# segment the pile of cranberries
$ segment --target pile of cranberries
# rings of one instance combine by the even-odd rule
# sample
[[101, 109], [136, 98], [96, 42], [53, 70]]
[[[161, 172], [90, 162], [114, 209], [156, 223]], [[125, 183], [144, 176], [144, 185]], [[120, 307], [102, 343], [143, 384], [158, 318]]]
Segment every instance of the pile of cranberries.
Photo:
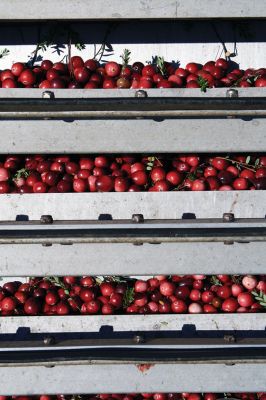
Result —
[[161, 275], [145, 280], [137, 280], [133, 278], [125, 280], [115, 277], [106, 279], [94, 278], [90, 276], [76, 277], [72, 276], [41, 278], [32, 278], [26, 283], [15, 281], [5, 283], [0, 289], [0, 315], [4, 316], [13, 315], [57, 315], [80, 314], [122, 314], [187, 313], [194, 314], [201, 313], [266, 312], [266, 275], [254, 276], [250, 275], [240, 276], [219, 275], [215, 276], [198, 275], [170, 276]]
[[32, 155], [27, 156], [11, 155], [0, 157], [0, 194], [11, 193], [54, 193], [77, 192], [117, 192], [162, 191], [194, 191], [217, 190], [221, 191], [236, 190], [266, 190], [266, 156], [261, 154], [249, 155], [221, 155], [217, 156], [188, 154], [182, 155], [181, 154], [152, 156], [140, 155], [81, 155], [70, 156], [66, 155], [56, 156]]
[[80, 400], [143, 400], [147, 399], [152, 400], [214, 400], [226, 398], [236, 398], [240, 400], [266, 400], [266, 393], [262, 392], [257, 393], [144, 393], [136, 394], [138, 393], [120, 394], [94, 394], [73, 396], [71, 395], [58, 395], [50, 396], [52, 395], [29, 396], [0, 396], [0, 400], [74, 400], [77, 398]]
[[67, 88], [74, 89], [78, 88], [93, 89], [101, 88], [105, 89], [124, 88], [142, 89], [157, 88], [201, 88], [203, 89], [215, 87], [229, 87], [233, 86], [244, 87], [266, 87], [266, 68], [255, 69], [251, 68], [244, 70], [236, 68], [231, 68], [231, 63], [221, 58], [215, 61], [208, 61], [204, 65], [192, 62], [187, 64], [185, 68], [177, 68], [170, 63], [164, 61], [159, 64], [149, 64], [145, 65], [140, 62], [136, 62], [131, 65], [125, 63], [121, 65], [116, 62], [108, 62], [105, 64], [99, 64], [96, 60], [92, 59], [85, 61], [80, 56], [74, 56], [68, 64], [60, 62], [53, 63], [51, 60], [45, 60], [38, 66], [30, 67], [21, 62], [14, 63], [10, 69], [3, 70], [0, 74], [1, 88], [27, 88], [58, 89]]

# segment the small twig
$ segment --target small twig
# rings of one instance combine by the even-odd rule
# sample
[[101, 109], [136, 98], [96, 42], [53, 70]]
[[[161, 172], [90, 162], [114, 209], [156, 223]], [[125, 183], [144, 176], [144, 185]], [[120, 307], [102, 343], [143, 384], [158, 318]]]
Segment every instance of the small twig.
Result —
[[98, 60], [100, 62], [104, 54], [106, 46], [107, 40], [108, 37], [111, 32], [116, 25], [116, 23], [111, 23], [107, 28], [103, 38], [103, 41], [98, 51], [95, 54], [96, 48], [95, 46], [94, 57], [95, 60], [100, 53]]
[[0, 51], [0, 59], [5, 57], [9, 55], [10, 53], [10, 51], [6, 48], [4, 48], [4, 49]]
[[218, 31], [214, 23], [212, 22], [211, 24], [212, 28], [214, 31], [217, 37], [221, 44], [222, 44], [225, 55], [225, 58], [228, 59], [229, 57], [227, 56], [228, 52], [227, 48]]
[[[220, 157], [217, 157], [228, 161], [232, 163], [232, 164], [236, 164], [240, 166], [244, 167], [249, 170], [253, 172], [256, 172], [256, 168], [255, 164], [254, 166], [252, 165], [250, 166], [249, 164], [241, 162], [225, 157], [218, 156]], [[250, 168], [251, 166], [252, 168]]]

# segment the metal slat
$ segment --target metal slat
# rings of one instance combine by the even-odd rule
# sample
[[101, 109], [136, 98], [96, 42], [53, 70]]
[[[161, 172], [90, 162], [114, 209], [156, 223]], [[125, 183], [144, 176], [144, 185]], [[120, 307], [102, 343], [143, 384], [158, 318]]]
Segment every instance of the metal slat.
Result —
[[[264, 110], [230, 111], [226, 110], [198, 110], [116, 111], [56, 111], [38, 111], [39, 117], [44, 118], [52, 117], [57, 119], [50, 120], [36, 119], [22, 119], [18, 122], [15, 118], [19, 117], [18, 111], [10, 113], [2, 110], [3, 115], [10, 120], [1, 119], [0, 126], [5, 133], [0, 149], [1, 153], [29, 153], [40, 152], [48, 154], [52, 152], [74, 152], [78, 153], [91, 152], [172, 152], [174, 148], [176, 152], [202, 152], [265, 151], [266, 136], [265, 129], [266, 119], [259, 115], [254, 118], [254, 113], [264, 113]], [[204, 103], [209, 98], [215, 101], [229, 103], [234, 100], [225, 98], [227, 89], [210, 89], [206, 95], [197, 90], [176, 89], [162, 90], [151, 89], [147, 91], [148, 99], [134, 99], [136, 90], [117, 90], [113, 91], [99, 90], [88, 91], [84, 90], [57, 90], [53, 91], [56, 101], [68, 101], [73, 97], [85, 102], [95, 98], [96, 102], [110, 100], [110, 102], [120, 100], [144, 104], [142, 100], [154, 103], [158, 97], [167, 102], [171, 97], [182, 103], [194, 99]], [[23, 94], [18, 90], [4, 90], [0, 94], [3, 101], [26, 101], [32, 98], [41, 101], [43, 91], [36, 89], [23, 90]], [[249, 98], [254, 101], [262, 101], [265, 96], [264, 88], [251, 88], [246, 90], [238, 89], [239, 97], [235, 102], [246, 102]], [[32, 113], [22, 111], [20, 118], [32, 117]], [[237, 113], [242, 114], [235, 118], [225, 118], [220, 115], [230, 117]], [[53, 100], [46, 99], [48, 105], [53, 105]], [[135, 119], [145, 116], [149, 114], [148, 118]], [[125, 119], [130, 113], [131, 119]], [[122, 117], [117, 119], [118, 114]]]
[[[251, 3], [247, 0], [243, 0], [232, 3], [228, 0], [222, 1], [205, 0], [200, 4], [196, 4], [191, 0], [177, 2], [168, 0], [163, 2], [160, 0], [136, 0], [133, 4], [131, 0], [123, 0], [122, 2], [118, 0], [100, 0], [87, 2], [86, 0], [78, 0], [75, 4], [70, 0], [57, 0], [56, 5], [52, 0], [48, 0], [44, 3], [40, 0], [11, 0], [1, 0], [0, 15], [0, 20], [87, 20], [101, 20], [105, 19], [109, 20], [126, 19], [191, 19], [214, 18], [266, 18], [264, 3], [263, 1], [256, 1]], [[41, 16], [39, 11], [41, 8], [42, 11]]]
[[1, 153], [25, 154], [40, 153], [50, 154], [59, 153], [142, 153], [162, 153], [183, 152], [209, 152], [216, 153], [223, 152], [227, 153], [238, 152], [266, 152], [266, 118], [245, 119], [237, 118], [231, 119], [218, 118], [187, 118], [127, 119], [93, 119], [89, 120], [72, 118], [49, 120], [0, 120], [1, 131], [5, 132], [0, 148]]
[[[59, 221], [46, 225], [37, 221], [0, 223], [0, 241], [3, 258], [5, 262], [0, 271], [1, 276], [32, 275], [32, 270], [36, 276], [74, 274], [79, 275], [86, 273], [93, 275], [128, 275], [137, 274], [148, 275], [152, 274], [203, 273], [209, 274], [218, 273], [217, 265], [222, 265], [218, 272], [235, 274], [252, 273], [264, 273], [264, 263], [266, 248], [264, 243], [266, 239], [265, 231], [266, 219], [240, 219], [230, 223], [217, 219], [211, 220], [186, 220], [166, 221], [152, 220], [137, 224], [131, 221]], [[52, 267], [50, 262], [51, 258], [53, 262]], [[19, 257], [14, 257], [14, 252]]]
[[184, 330], [199, 331], [265, 331], [266, 325], [265, 313], [233, 314], [188, 314], [176, 315], [172, 314], [166, 315], [112, 315], [111, 316], [93, 315], [82, 316], [78, 315], [70, 316], [19, 316], [1, 317], [0, 334], [12, 334], [16, 333], [18, 329], [26, 329], [33, 333], [47, 333], [51, 334], [55, 333], [92, 332], [98, 332], [105, 327], [115, 332], [121, 332], [170, 331], [180, 331]]
[[67, 246], [56, 244], [47, 247], [35, 244], [21, 245], [1, 245], [2, 259], [0, 270], [0, 275], [5, 277], [24, 276], [56, 276], [73, 275], [80, 276], [85, 274], [92, 275], [119, 275], [194, 274], [199, 273], [212, 275], [217, 273], [234, 274], [265, 274], [265, 242], [241, 243], [235, 243], [228, 246], [223, 243], [163, 243], [159, 245], [145, 244], [138, 246], [131, 244], [112, 243], [78, 244]]
[[[101, 112], [108, 111], [128, 111], [152, 111], [156, 112], [174, 110], [197, 110], [201, 111], [212, 110], [218, 110], [222, 111], [226, 110], [239, 111], [266, 110], [266, 97], [218, 97], [209, 97], [207, 93], [204, 97], [197, 97], [193, 96], [189, 97], [172, 96], [162, 97], [157, 96], [151, 97], [115, 97], [111, 96], [107, 97], [93, 97], [79, 98], [75, 97], [75, 93], [71, 92], [74, 97], [62, 98], [41, 99], [29, 97], [29, 98], [24, 97], [16, 98], [0, 98], [0, 112], [13, 112], [12, 116], [16, 112], [32, 112], [65, 111], [97, 111]], [[145, 93], [144, 91], [136, 91], [136, 93]]]
[[[118, 364], [113, 362], [109, 364], [105, 363], [81, 365], [58, 365], [51, 368], [46, 366], [10, 367], [0, 367], [0, 382], [2, 395], [21, 395], [47, 393], [45, 394], [63, 393], [67, 394], [104, 393], [108, 390], [109, 393], [170, 392], [217, 392], [238, 392], [241, 384], [241, 392], [263, 392], [266, 388], [266, 372], [265, 363], [260, 364], [249, 362], [242, 364], [231, 362], [214, 363], [206, 362], [201, 364], [195, 363], [184, 363], [176, 364], [170, 363], [152, 364], [130, 363]], [[251, 379], [252, 375], [256, 379]]]
[[[50, 95], [56, 99], [90, 99], [94, 98], [101, 99], [115, 99], [120, 98], [129, 99], [133, 99], [138, 96], [139, 90], [133, 89], [117, 89], [113, 90], [99, 89], [52, 89], [46, 90], [35, 88], [33, 89], [23, 88], [23, 90], [17, 88], [9, 89], [1, 88], [0, 95], [0, 99], [31, 99], [29, 98], [41, 99], [46, 98], [46, 101], [49, 101]], [[225, 88], [213, 88], [209, 89], [205, 92], [202, 92], [201, 89], [177, 88], [159, 89], [155, 88], [140, 91], [146, 93], [149, 99], [158, 98], [162, 98], [166, 99], [170, 97], [178, 97], [180, 100], [186, 98], [196, 98], [203, 101], [207, 98], [226, 99], [229, 88], [223, 87]], [[237, 87], [238, 97], [241, 99], [253, 98], [257, 100], [266, 96], [265, 92], [265, 88], [254, 87], [244, 88]], [[140, 102], [143, 98], [139, 98]]]
[[266, 241], [266, 221], [263, 217], [262, 219], [237, 219], [230, 223], [217, 219], [204, 220], [200, 219], [190, 220], [146, 220], [141, 223], [136, 223], [130, 220], [98, 221], [58, 221], [50, 223], [44, 223], [37, 221], [31, 221], [25, 222], [21, 221], [0, 223], [0, 244], [47, 244], [102, 243], [129, 243], [138, 244], [149, 243], [154, 244], [184, 242], [237, 242], [244, 243], [251, 242]]
[[180, 219], [184, 213], [194, 213], [197, 218], [221, 218], [224, 213], [234, 213], [236, 218], [264, 218], [266, 211], [266, 191], [233, 191], [221, 192], [217, 191], [195, 192], [173, 192], [163, 192], [153, 193], [149, 192], [121, 193], [71, 193], [59, 194], [55, 193], [43, 194], [15, 194], [1, 195], [0, 202], [0, 221], [15, 221], [18, 215], [28, 216], [29, 220], [39, 220], [42, 215], [51, 215], [54, 220], [97, 220], [101, 214], [107, 214], [111, 215], [113, 219], [127, 219], [131, 218], [133, 214], [143, 214], [145, 219]]
[[206, 345], [201, 347], [173, 346], [144, 346], [141, 348], [138, 346], [118, 346], [114, 347], [102, 346], [86, 346], [77, 348], [68, 346], [60, 348], [59, 347], [43, 349], [38, 347], [34, 348], [4, 349], [0, 351], [0, 367], [7, 367], [11, 366], [16, 367], [23, 366], [26, 368], [30, 365], [54, 366], [68, 364], [78, 364], [114, 362], [116, 364], [128, 362], [129, 364], [136, 363], [144, 363], [146, 362], [155, 364], [168, 362], [171, 363], [184, 363], [191, 362], [200, 364], [208, 362], [213, 363], [229, 363], [240, 364], [249, 362], [255, 364], [266, 364], [266, 350], [265, 346], [214, 346], [214, 347]]
[[[51, 344], [47, 344], [49, 338], [41, 339], [31, 338], [19, 340], [12, 337], [12, 340], [0, 338], [0, 364], [5, 364], [7, 365], [11, 363], [24, 364], [30, 361], [35, 362], [42, 360], [46, 362], [57, 361], [70, 361], [74, 359], [85, 360], [83, 359], [104, 360], [113, 359], [122, 360], [126, 356], [128, 360], [133, 360], [156, 359], [157, 361], [174, 360], [180, 359], [184, 361], [190, 359], [196, 359], [200, 362], [205, 355], [204, 352], [206, 349], [206, 358], [211, 359], [222, 359], [227, 356], [241, 360], [257, 358], [259, 360], [266, 358], [266, 341], [264, 337], [256, 338], [245, 337], [239, 338], [232, 335], [224, 335], [224, 337], [199, 337], [188, 338], [187, 336], [175, 338], [169, 336], [159, 337], [150, 337], [145, 334], [145, 339], [139, 343], [137, 341], [140, 335], [136, 335], [129, 337], [107, 337], [81, 338], [77, 339], [72, 337], [68, 338], [54, 338]], [[66, 353], [69, 349], [70, 353]]]

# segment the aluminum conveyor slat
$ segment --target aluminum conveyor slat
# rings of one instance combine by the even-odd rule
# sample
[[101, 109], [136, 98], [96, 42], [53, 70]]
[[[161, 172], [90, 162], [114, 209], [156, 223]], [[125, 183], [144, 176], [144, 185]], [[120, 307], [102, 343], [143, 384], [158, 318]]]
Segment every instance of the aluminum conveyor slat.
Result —
[[[246, 0], [237, 1], [233, 3], [228, 0], [221, 2], [217, 0], [205, 0], [199, 4], [195, 4], [192, 0], [182, 1], [175, 1], [167, 0], [163, 2], [159, 0], [135, 0], [133, 4], [131, 0], [123, 0], [122, 2], [118, 0], [93, 0], [88, 3], [86, 0], [78, 0], [75, 4], [70, 0], [58, 0], [55, 4], [53, 0], [48, 0], [44, 3], [40, 0], [12, 0], [12, 2], [6, 0], [2, 0], [0, 10], [0, 20], [21, 20], [25, 21], [38, 20], [105, 20], [154, 19], [167, 19], [171, 20], [178, 19], [189, 19], [224, 18], [228, 19], [237, 18], [265, 18], [266, 16], [262, 1], [250, 2]], [[42, 13], [38, 12], [41, 8]]]

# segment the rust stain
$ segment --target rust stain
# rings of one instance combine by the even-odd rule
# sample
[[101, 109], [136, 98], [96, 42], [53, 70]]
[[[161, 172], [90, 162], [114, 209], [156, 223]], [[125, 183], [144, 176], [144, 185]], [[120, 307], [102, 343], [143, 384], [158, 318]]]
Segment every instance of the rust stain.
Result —
[[239, 194], [237, 193], [234, 200], [232, 204], [229, 212], [232, 213], [234, 210], [234, 208], [238, 201]]
[[136, 365], [140, 372], [144, 373], [148, 371], [148, 370], [154, 366], [156, 365], [154, 364], [138, 364]]

